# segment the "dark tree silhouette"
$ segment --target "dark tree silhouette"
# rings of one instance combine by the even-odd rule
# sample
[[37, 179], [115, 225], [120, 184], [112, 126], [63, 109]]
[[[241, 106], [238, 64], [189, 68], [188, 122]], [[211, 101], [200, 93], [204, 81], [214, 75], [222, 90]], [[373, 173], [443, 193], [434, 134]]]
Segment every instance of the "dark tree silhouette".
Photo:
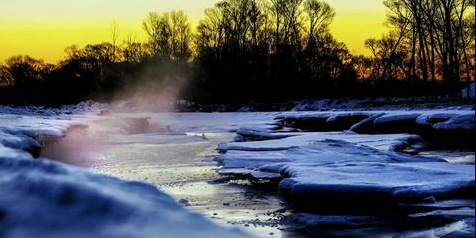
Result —
[[165, 92], [175, 97], [201, 103], [241, 103], [253, 101], [266, 102], [296, 100], [327, 97], [374, 96], [458, 95], [463, 83], [475, 82], [475, 67], [474, 0], [385, 0], [384, 4], [389, 9], [388, 24], [390, 31], [381, 38], [366, 40], [365, 45], [371, 52], [370, 56], [352, 56], [344, 44], [334, 39], [329, 28], [336, 14], [330, 5], [320, 0], [222, 0], [213, 7], [205, 10], [205, 15], [193, 33], [186, 15], [181, 10], [164, 13], [150, 12], [143, 21], [143, 28], [148, 37], [147, 42], [140, 42], [128, 35], [121, 45], [119, 41], [119, 26], [115, 21], [111, 22], [111, 43], [88, 45], [82, 48], [71, 46], [65, 50], [67, 57], [55, 66], [27, 56], [16, 56], [9, 59], [0, 68], [0, 103], [26, 104], [30, 103], [56, 105], [90, 99], [105, 101], [115, 99], [120, 95], [130, 96], [137, 92], [153, 94]]
[[151, 53], [151, 56], [158, 60], [175, 61], [182, 61], [184, 62], [189, 60], [191, 56], [191, 51], [190, 44], [192, 36], [191, 29], [187, 16], [181, 11], [172, 11], [172, 12], [161, 14], [152, 11], [143, 22], [143, 29], [148, 33]]
[[386, 0], [384, 3], [390, 11], [389, 24], [392, 28], [391, 33], [379, 40], [367, 40], [366, 45], [373, 53], [375, 78], [379, 80], [405, 80], [413, 85], [425, 83], [431, 81], [433, 85], [439, 82], [444, 82], [445, 94], [459, 96], [463, 81], [469, 84], [474, 78], [474, 53], [471, 58], [470, 52], [474, 52], [474, 1], [464, 0]]
[[335, 41], [330, 33], [328, 27], [335, 14], [333, 9], [325, 2], [315, 0], [301, 1], [303, 0], [283, 1], [278, 0], [266, 1], [250, 0], [246, 1], [228, 0], [219, 2], [214, 8], [205, 11], [207, 17], [199, 23], [196, 41], [197, 56], [195, 62], [196, 75], [194, 85], [203, 91], [209, 100], [220, 101], [224, 99], [231, 102], [256, 100], [263, 101], [278, 101], [311, 97], [318, 97], [324, 93], [338, 92], [335, 86], [339, 85], [343, 86], [345, 81], [351, 85], [356, 76], [350, 62], [351, 57], [344, 44]]

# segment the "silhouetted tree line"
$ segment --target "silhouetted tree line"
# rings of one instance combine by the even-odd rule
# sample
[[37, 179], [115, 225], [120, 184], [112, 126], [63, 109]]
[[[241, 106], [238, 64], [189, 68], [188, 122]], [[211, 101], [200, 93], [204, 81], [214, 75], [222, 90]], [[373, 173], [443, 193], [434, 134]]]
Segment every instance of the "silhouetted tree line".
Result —
[[[307, 98], [353, 96], [403, 96], [443, 94], [457, 96], [462, 83], [474, 80], [474, 0], [385, 0], [384, 4], [390, 9], [389, 22], [391, 31], [381, 39], [369, 39], [365, 43], [372, 53], [371, 57], [351, 55], [344, 44], [335, 40], [328, 29], [335, 15], [332, 7], [320, 0], [223, 0], [205, 12], [206, 17], [199, 22], [197, 29], [193, 32], [185, 14], [179, 10], [166, 13], [151, 13], [143, 20], [143, 28], [148, 36], [148, 42], [142, 43], [128, 37], [121, 45], [117, 45], [118, 29], [116, 22], [111, 25], [112, 42], [81, 47], [71, 46], [65, 50], [67, 58], [55, 65], [27, 56], [16, 56], [6, 60], [4, 65], [0, 65], [0, 103], [22, 103], [51, 104], [74, 103], [85, 99], [112, 100], [120, 92], [161, 93], [165, 90], [179, 89], [173, 94], [197, 102], [233, 102], [297, 100]], [[139, 89], [137, 85], [146, 85]]]
[[28, 56], [16, 56], [6, 60], [5, 65], [0, 65], [0, 103], [53, 104], [76, 103], [83, 100], [92, 99], [106, 101], [114, 99], [118, 96], [133, 96], [138, 93], [154, 93], [181, 87], [187, 78], [191, 77], [191, 43], [192, 37], [191, 28], [186, 16], [180, 10], [164, 14], [150, 13], [143, 22], [143, 27], [149, 36], [149, 42], [141, 43], [128, 36], [121, 46], [116, 44], [118, 31], [116, 22], [111, 25], [112, 43], [104, 43], [86, 46], [82, 49], [75, 46], [68, 47], [65, 51], [67, 57], [56, 65], [48, 64], [41, 60], [34, 59]]
[[356, 75], [351, 62], [352, 57], [344, 44], [336, 41], [329, 32], [329, 25], [332, 21], [335, 14], [334, 10], [326, 3], [318, 0], [273, 0], [269, 1], [249, 0], [231, 0], [218, 3], [215, 8], [205, 10], [206, 18], [199, 23], [195, 40], [197, 55], [195, 59], [195, 75], [192, 88], [210, 100], [216, 98], [227, 101], [259, 100], [258, 101], [308, 98], [320, 95], [333, 95], [355, 83]]
[[369, 59], [364, 57], [360, 57], [356, 59], [361, 78], [385, 83], [397, 80], [403, 80], [414, 85], [434, 87], [443, 82], [443, 90], [439, 93], [458, 96], [463, 85], [468, 84], [475, 79], [475, 0], [385, 0], [384, 3], [390, 12], [388, 21], [391, 31], [380, 39], [370, 39], [365, 42], [366, 46], [371, 50], [373, 56]]

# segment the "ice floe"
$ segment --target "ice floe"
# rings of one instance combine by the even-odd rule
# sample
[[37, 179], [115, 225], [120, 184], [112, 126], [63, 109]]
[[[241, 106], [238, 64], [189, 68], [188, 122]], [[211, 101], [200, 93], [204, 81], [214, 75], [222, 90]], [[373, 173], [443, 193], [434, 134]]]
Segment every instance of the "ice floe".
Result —
[[[413, 147], [418, 153], [418, 147], [436, 138], [442, 143], [444, 138], [460, 144], [463, 140], [474, 141], [474, 111], [450, 111], [430, 110], [424, 111], [330, 112], [301, 112], [283, 113], [275, 118], [280, 127], [274, 130], [250, 129], [238, 130], [238, 141], [220, 144], [217, 149], [221, 154], [214, 159], [222, 165], [220, 173], [233, 178], [264, 182], [275, 187], [299, 209], [313, 214], [292, 217], [306, 229], [325, 230], [330, 227], [352, 230], [356, 233], [341, 233], [340, 235], [358, 234], [362, 228], [366, 235], [373, 233], [367, 227], [389, 226], [388, 230], [383, 231], [382, 235], [393, 236], [403, 234], [395, 231], [395, 227], [402, 227], [401, 221], [408, 219], [415, 223], [413, 227], [402, 228], [413, 231], [405, 234], [411, 237], [425, 236], [431, 234], [466, 236], [474, 230], [474, 208], [475, 170], [474, 165], [449, 163], [441, 158], [404, 153]], [[391, 214], [392, 218], [380, 219], [374, 217]], [[462, 205], [454, 201], [469, 201]], [[294, 133], [289, 128], [298, 129]]]

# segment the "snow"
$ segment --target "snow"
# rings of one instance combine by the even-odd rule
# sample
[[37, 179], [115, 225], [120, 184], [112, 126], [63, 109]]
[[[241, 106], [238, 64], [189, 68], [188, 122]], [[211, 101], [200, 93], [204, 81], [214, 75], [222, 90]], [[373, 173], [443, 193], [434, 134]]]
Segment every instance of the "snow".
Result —
[[[437, 161], [436, 159], [414, 156], [388, 151], [378, 150], [362, 144], [375, 144], [374, 141], [381, 141], [375, 137], [377, 136], [369, 135], [363, 137], [359, 143], [352, 143], [341, 140], [337, 140], [327, 139], [319, 141], [309, 141], [309, 143], [298, 146], [292, 146], [278, 150], [268, 150], [262, 146], [262, 150], [255, 151], [251, 150], [241, 150], [241, 148], [234, 150], [230, 146], [226, 154], [218, 156], [216, 160], [223, 164], [223, 168], [238, 168], [242, 167], [251, 168], [249, 167], [258, 168], [263, 165], [274, 163], [290, 162], [297, 163], [330, 163], [350, 161], [359, 161], [366, 162], [371, 161], [390, 162], [429, 161]], [[393, 143], [397, 144], [401, 142], [397, 140]], [[408, 137], [402, 137], [403, 140]], [[378, 147], [382, 148], [379, 143]]]
[[[464, 219], [450, 223], [441, 227], [418, 228], [411, 224], [411, 220], [406, 219], [409, 224], [405, 227], [390, 220], [386, 216], [342, 215], [320, 215], [308, 213], [296, 213], [287, 218], [286, 222], [297, 230], [304, 230], [315, 233], [319, 236], [340, 237], [413, 237], [417, 238], [424, 237], [474, 237], [474, 218]], [[396, 225], [401, 229], [393, 229]], [[403, 232], [405, 228], [410, 231]]]
[[[429, 109], [433, 110], [437, 109], [448, 110], [454, 109], [461, 110], [469, 110], [474, 108], [474, 102], [468, 102], [468, 105], [461, 103], [457, 105], [446, 98], [418, 97], [412, 98], [373, 98], [351, 99], [333, 99], [311, 100], [307, 100], [297, 103], [292, 110], [297, 112], [314, 111], [343, 111], [347, 110], [356, 111], [356, 110], [363, 111], [375, 110], [377, 107], [381, 110], [429, 110]], [[474, 83], [470, 86], [472, 98], [474, 99]], [[467, 93], [465, 88], [462, 92], [463, 97], [466, 98]]]
[[20, 135], [20, 134], [32, 137], [35, 137], [39, 135], [58, 136], [63, 136], [67, 130], [69, 128], [73, 126], [88, 126], [84, 122], [73, 120], [68, 116], [61, 115], [61, 116], [30, 115], [26, 111], [25, 114], [7, 114], [0, 111], [0, 130], [13, 134]]
[[221, 228], [197, 214], [193, 214], [185, 210], [172, 198], [159, 191], [156, 187], [142, 183], [123, 181], [110, 177], [90, 173], [80, 169], [43, 160], [21, 159], [6, 159], [0, 158], [0, 172], [2, 176], [0, 180], [0, 210], [1, 218], [0, 234], [5, 238], [41, 237], [155, 237], [159, 234], [163, 237], [188, 237], [191, 233], [195, 237], [247, 237], [246, 235]]
[[0, 105], [0, 113], [4, 114], [36, 116], [44, 116], [55, 117], [69, 115], [73, 114], [78, 115], [78, 114], [85, 115], [95, 115], [101, 112], [101, 111], [109, 108], [108, 104], [102, 104], [97, 102], [91, 101], [86, 101], [78, 104], [72, 105], [66, 105], [59, 108], [47, 108], [40, 106], [35, 106], [31, 105], [29, 106], [15, 107]]
[[11, 148], [14, 148], [23, 150], [27, 150], [31, 148], [38, 148], [39, 150], [40, 145], [37, 141], [30, 137], [21, 133], [15, 133], [15, 131], [11, 129], [8, 130], [4, 128], [0, 130], [0, 145]]
[[282, 172], [286, 178], [279, 185], [280, 191], [298, 200], [324, 201], [328, 204], [334, 202], [334, 198], [342, 198], [354, 196], [359, 198], [350, 203], [357, 203], [372, 204], [373, 207], [378, 205], [372, 202], [378, 202], [385, 205], [403, 203], [433, 202], [439, 199], [455, 196], [462, 191], [470, 193], [474, 190], [475, 182], [474, 166], [441, 162], [434, 162], [418, 163], [412, 162], [406, 163], [346, 162], [341, 163], [306, 165], [290, 165]]
[[[466, 234], [474, 230], [474, 215], [466, 219], [468, 213], [474, 212], [474, 165], [448, 163], [439, 158], [406, 154], [400, 152], [419, 143], [423, 138], [447, 135], [458, 143], [463, 140], [474, 140], [474, 110], [433, 110], [345, 112], [233, 113], [114, 113], [110, 115], [94, 116], [108, 106], [92, 103], [86, 103], [75, 107], [50, 110], [39, 108], [18, 108], [0, 107], [0, 202], [0, 237], [155, 237], [159, 234], [165, 237], [185, 237], [191, 234], [195, 237], [246, 237], [242, 233], [225, 229], [187, 211], [171, 198], [153, 186], [90, 173], [81, 169], [33, 158], [40, 146], [37, 140], [39, 136], [61, 137], [73, 127], [85, 127], [92, 124], [101, 132], [101, 125], [115, 126], [115, 130], [105, 138], [110, 142], [152, 144], [201, 142], [208, 139], [199, 133], [235, 131], [238, 135], [234, 142], [219, 144], [218, 149], [222, 154], [214, 159], [222, 164], [221, 174], [262, 181], [269, 180], [278, 185], [279, 190], [291, 200], [311, 211], [325, 210], [342, 213], [335, 216], [301, 216], [304, 226], [342, 226], [346, 228], [360, 228], [360, 224], [376, 225], [377, 218], [366, 213], [385, 213], [389, 209], [402, 210], [406, 217], [424, 218], [442, 215], [453, 217], [454, 222], [447, 223], [439, 230], [425, 230], [409, 235], [428, 234]], [[453, 202], [459, 199], [470, 200], [469, 204], [459, 205]], [[353, 216], [341, 214], [356, 213], [370, 216]]]
[[260, 141], [274, 139], [280, 139], [298, 135], [300, 134], [292, 133], [274, 133], [270, 130], [262, 130], [254, 128], [240, 128], [236, 133], [235, 141], [241, 141], [239, 142], [250, 141]]
[[[240, 136], [238, 141], [220, 144], [217, 149], [222, 153], [214, 159], [222, 165], [220, 173], [226, 176], [278, 185], [279, 191], [302, 211], [315, 212], [315, 214], [293, 217], [302, 223], [304, 229], [326, 229], [330, 227], [349, 229], [366, 229], [373, 226], [380, 226], [390, 219], [375, 218], [374, 214], [398, 214], [408, 219], [433, 220], [438, 228], [418, 230], [406, 235], [417, 237], [422, 234], [467, 235], [474, 230], [474, 204], [475, 170], [474, 164], [454, 164], [435, 157], [406, 154], [402, 152], [417, 146], [425, 138], [444, 136], [459, 143], [465, 140], [474, 141], [474, 111], [462, 110], [426, 110], [421, 111], [320, 112], [297, 112], [283, 113], [274, 118], [282, 128], [268, 130], [247, 128], [238, 132], [247, 136]], [[455, 203], [459, 199], [466, 199], [470, 202], [463, 205]], [[339, 126], [329, 126], [337, 120]], [[396, 235], [395, 231], [383, 234]], [[434, 214], [443, 214], [445, 219]], [[288, 128], [300, 129], [293, 132]], [[356, 217], [352, 214], [364, 214]], [[419, 133], [420, 135], [405, 133]], [[362, 234], [369, 234], [368, 230]]]
[[434, 124], [433, 127], [434, 128], [438, 130], [456, 130], [473, 131], [474, 133], [475, 127], [475, 115], [473, 114], [469, 114], [465, 115], [461, 115], [453, 117], [446, 121]]
[[[32, 158], [39, 154], [39, 144], [36, 140], [41, 136], [62, 137], [73, 127], [87, 127], [89, 120], [95, 120], [96, 126], [102, 122], [94, 114], [99, 112], [100, 107], [93, 103], [86, 103], [69, 108], [65, 107], [58, 109], [0, 107], [0, 175], [0, 236], [7, 238], [42, 237], [99, 237], [184, 237], [189, 237], [192, 233], [194, 237], [250, 237], [239, 231], [222, 228], [199, 215], [189, 212], [169, 196], [159, 190], [154, 186], [139, 182], [127, 181], [96, 174], [77, 168], [54, 162]], [[176, 136], [176, 141], [189, 140], [198, 141], [206, 139], [198, 136], [185, 134], [157, 136], [136, 134], [130, 137], [127, 142], [124, 138], [123, 143], [162, 143]], [[117, 130], [115, 136], [120, 137], [121, 133], [136, 133], [135, 129], [143, 125], [144, 117], [128, 117], [115, 120]], [[114, 119], [105, 117], [107, 121]]]
[[363, 134], [399, 134], [404, 133], [421, 135], [426, 142], [433, 146], [438, 146], [442, 148], [461, 148], [468, 149], [474, 147], [475, 139], [474, 135], [475, 131], [474, 125], [475, 115], [474, 110], [414, 110], [410, 111], [394, 110], [392, 111], [367, 111], [361, 112], [343, 111], [321, 112], [287, 112], [279, 115], [275, 118], [276, 124], [280, 125], [280, 131], [320, 132], [339, 131], [344, 131], [349, 130], [356, 133]]
[[[223, 143], [218, 146], [217, 150], [223, 154], [214, 159], [222, 164], [221, 174], [231, 174], [251, 177], [257, 179], [261, 176], [268, 177], [285, 177], [290, 174], [283, 174], [284, 169], [291, 166], [314, 167], [310, 164], [320, 164], [358, 162], [376, 162], [384, 164], [395, 163], [426, 162], [444, 162], [440, 159], [403, 154], [398, 152], [411, 147], [414, 144], [422, 140], [421, 136], [409, 134], [359, 134], [350, 131], [332, 132], [282, 132], [278, 130], [245, 128], [237, 131], [239, 136], [237, 142]], [[318, 112], [286, 113], [277, 116], [276, 120], [287, 126], [296, 126], [296, 122], [305, 120], [322, 122], [360, 118], [352, 128], [361, 127], [372, 120], [373, 132], [416, 131], [417, 125], [430, 127], [436, 130], [474, 131], [474, 112], [462, 111], [455, 112], [451, 111], [444, 113], [440, 111], [432, 111], [410, 112], [393, 111], [383, 112], [379, 111], [366, 113], [356, 112], [330, 112], [322, 113]], [[413, 131], [408, 127], [413, 126]]]
[[0, 145], [0, 159], [30, 159], [31, 157], [32, 156], [28, 153], [21, 150], [18, 150], [7, 147], [1, 144]]
[[401, 153], [394, 152], [404, 144], [418, 139], [418, 136], [404, 135], [361, 135], [342, 133], [310, 133], [305, 135], [290, 137], [285, 139], [254, 142], [234, 143], [220, 144], [218, 149], [226, 153], [216, 157], [215, 161], [219, 162], [222, 166], [220, 173], [230, 175], [231, 171], [236, 176], [247, 176], [253, 179], [262, 179], [265, 177], [282, 178], [286, 176], [281, 173], [288, 165], [301, 164], [305, 166], [310, 166], [310, 164], [320, 164], [354, 162], [356, 163], [365, 162], [399, 163], [402, 162], [440, 162], [444, 161], [440, 159], [418, 156], [413, 156]]
[[374, 124], [375, 125], [388, 124], [397, 123], [401, 121], [415, 121], [418, 116], [419, 118], [420, 114], [407, 114], [395, 115], [389, 114], [391, 115], [382, 115], [382, 116], [375, 119]]
[[394, 150], [400, 147], [404, 144], [420, 139], [418, 135], [402, 134], [376, 135], [361, 135], [350, 132], [312, 132], [308, 133], [298, 133], [294, 136], [276, 140], [255, 141], [247, 142], [242, 142], [220, 143], [217, 149], [222, 152], [226, 152], [231, 150], [254, 151], [269, 151], [284, 150], [296, 147], [309, 145], [315, 141], [336, 140], [367, 146], [382, 150]]

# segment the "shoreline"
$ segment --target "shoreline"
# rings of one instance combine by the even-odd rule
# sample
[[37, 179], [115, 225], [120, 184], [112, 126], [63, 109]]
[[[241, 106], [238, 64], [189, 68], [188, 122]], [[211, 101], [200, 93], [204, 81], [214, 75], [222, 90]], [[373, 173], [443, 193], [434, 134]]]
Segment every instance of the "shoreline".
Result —
[[[295, 130], [291, 130], [292, 126], [301, 125], [297, 121], [310, 118], [320, 125], [320, 117], [325, 116], [326, 122], [331, 117], [345, 119], [349, 112], [288, 112], [283, 117], [278, 113], [219, 113], [215, 114], [199, 113], [155, 113], [120, 113], [116, 115], [94, 116], [94, 120], [102, 120], [87, 127], [92, 133], [82, 131], [85, 127], [59, 131], [69, 132], [59, 137], [44, 137], [51, 142], [55, 141], [66, 145], [63, 152], [54, 152], [59, 157], [67, 157], [70, 163], [78, 162], [92, 163], [92, 168], [96, 167], [98, 172], [125, 178], [161, 185], [168, 194], [174, 195], [174, 200], [185, 207], [196, 208], [201, 213], [226, 225], [237, 225], [246, 227], [271, 227], [271, 231], [264, 229], [264, 237], [283, 235], [285, 237], [299, 236], [298, 233], [316, 225], [314, 232], [321, 229], [314, 222], [321, 224], [323, 219], [337, 226], [343, 221], [355, 222], [359, 220], [365, 223], [373, 224], [374, 216], [364, 218], [351, 215], [339, 218], [305, 213], [312, 211], [293, 205], [282, 205], [279, 199], [274, 201], [278, 192], [259, 192], [263, 187], [254, 187], [240, 182], [239, 174], [243, 171], [220, 172], [227, 177], [220, 177], [215, 171], [216, 167], [212, 162], [202, 160], [215, 155], [216, 145], [220, 142], [231, 140], [234, 131], [240, 135], [242, 142], [233, 143], [241, 146], [234, 149], [221, 145], [222, 151], [238, 151], [252, 143], [266, 143], [248, 152], [252, 155], [256, 152], [275, 153], [273, 158], [286, 159], [280, 153], [290, 148], [307, 144], [306, 140], [297, 144], [282, 144], [283, 141], [307, 135], [313, 141], [319, 133]], [[323, 134], [324, 138], [334, 137], [339, 140], [347, 138], [353, 140], [363, 135]], [[271, 166], [268, 170], [257, 169], [253, 175], [274, 179]], [[224, 193], [215, 198], [219, 192], [211, 197], [216, 201], [210, 203], [210, 197], [205, 190], [218, 187]], [[109, 129], [119, 134], [115, 136], [106, 136], [102, 130], [105, 125], [111, 125]], [[145, 126], [140, 121], [146, 118], [152, 131], [136, 129]], [[261, 151], [270, 140], [274, 150]], [[380, 148], [391, 148], [392, 144], [378, 142]], [[234, 219], [240, 216], [247, 217], [245, 223]], [[284, 123], [291, 128], [274, 130]], [[190, 158], [188, 162], [175, 161], [176, 158]], [[388, 140], [394, 135], [383, 135], [384, 140]], [[459, 110], [453, 111], [446, 110], [446, 114], [451, 113], [463, 112]], [[94, 140], [83, 139], [85, 135], [94, 137]], [[43, 149], [44, 154], [58, 145], [54, 145], [49, 149]], [[265, 188], [270, 188], [266, 183], [258, 183]], [[255, 215], [259, 215], [258, 221], [250, 218]], [[225, 178], [231, 178], [232, 184], [228, 183]], [[336, 145], [342, 142], [334, 141], [331, 145]], [[279, 123], [273, 122], [273, 118], [277, 118]], [[251, 127], [255, 130], [239, 129]], [[387, 152], [380, 156], [390, 156]], [[292, 179], [292, 171], [287, 177]], [[246, 214], [246, 209], [251, 209], [250, 213]], [[256, 198], [260, 202], [253, 204]], [[331, 150], [334, 154], [337, 147]], [[83, 160], [89, 156], [91, 160]], [[367, 145], [373, 145], [367, 140]], [[371, 114], [376, 112], [362, 112]], [[350, 146], [345, 143], [341, 146]]]

